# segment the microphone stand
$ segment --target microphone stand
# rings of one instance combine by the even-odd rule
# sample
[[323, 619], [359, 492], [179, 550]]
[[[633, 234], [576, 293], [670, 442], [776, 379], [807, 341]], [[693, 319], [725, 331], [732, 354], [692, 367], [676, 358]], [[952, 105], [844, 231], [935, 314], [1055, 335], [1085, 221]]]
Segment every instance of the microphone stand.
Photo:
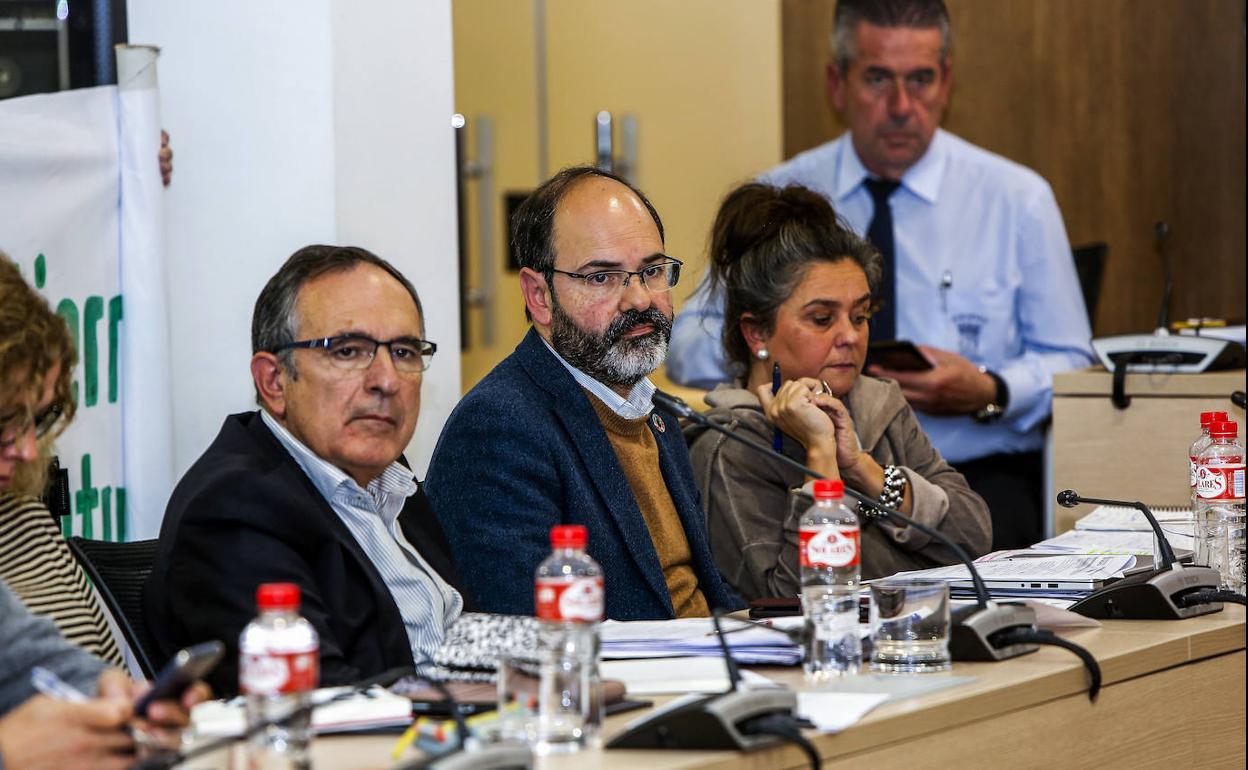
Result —
[[[845, 492], [855, 499], [885, 513], [894, 520], [911, 527], [948, 546], [969, 571], [976, 595], [976, 605], [956, 608], [951, 613], [950, 653], [953, 659], [959, 661], [987, 661], [1004, 660], [1037, 651], [1037, 644], [1023, 640], [1018, 633], [1005, 633], [1017, 629], [1035, 631], [1036, 614], [1034, 609], [1022, 603], [993, 601], [977, 569], [965, 550], [945, 535], [846, 485]], [[757, 451], [780, 460], [786, 464], [814, 478], [825, 478], [823, 475], [770, 447], [740, 435], [714, 422], [687, 405], [683, 400], [662, 391], [655, 391], [653, 401], [658, 407], [679, 418], [683, 418], [724, 435]]]
[[606, 744], [606, 749], [676, 749], [749, 751], [783, 740], [794, 743], [806, 753], [814, 769], [820, 767], [818, 754], [801, 733], [801, 725], [794, 712], [797, 706], [796, 694], [787, 688], [739, 689], [740, 674], [720, 626], [720, 612], [717, 608], [712, 615], [714, 630], [721, 648], [729, 681], [729, 690], [698, 698], [674, 707], [661, 707], [648, 717], [633, 725]]
[[1244, 602], [1243, 596], [1232, 592], [1219, 592], [1220, 576], [1217, 570], [1203, 566], [1184, 566], [1176, 560], [1172, 549], [1158, 521], [1146, 505], [1138, 501], [1134, 502], [1082, 497], [1073, 490], [1067, 489], [1058, 494], [1056, 500], [1063, 507], [1072, 508], [1081, 503], [1135, 508], [1145, 516], [1157, 541], [1161, 565], [1154, 565], [1154, 569], [1119, 579], [1083, 598], [1068, 609], [1084, 616], [1101, 619], [1181, 619], [1222, 611], [1222, 600]]

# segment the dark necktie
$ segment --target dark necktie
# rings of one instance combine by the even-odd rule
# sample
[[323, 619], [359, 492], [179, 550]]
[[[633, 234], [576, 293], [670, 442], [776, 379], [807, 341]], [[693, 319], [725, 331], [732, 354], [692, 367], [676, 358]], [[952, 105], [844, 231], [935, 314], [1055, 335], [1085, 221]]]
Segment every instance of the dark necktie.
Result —
[[882, 255], [883, 273], [877, 299], [879, 308], [872, 318], [870, 326], [870, 338], [873, 342], [896, 339], [896, 279], [893, 223], [889, 198], [899, 186], [900, 182], [869, 178], [863, 182], [873, 199], [874, 206], [873, 215], [867, 231], [867, 237]]

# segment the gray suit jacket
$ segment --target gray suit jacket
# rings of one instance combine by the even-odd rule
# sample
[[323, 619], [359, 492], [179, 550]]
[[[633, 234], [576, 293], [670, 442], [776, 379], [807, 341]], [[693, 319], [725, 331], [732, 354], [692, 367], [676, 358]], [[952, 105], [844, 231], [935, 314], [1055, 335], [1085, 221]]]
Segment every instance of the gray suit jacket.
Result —
[[[807, 494], [792, 491], [803, 485], [803, 474], [706, 428], [686, 427], [696, 479], [707, 506], [712, 552], [728, 583], [746, 599], [796, 596], [800, 589], [798, 558], [798, 523], [803, 512], [814, 502]], [[913, 507], [911, 517], [949, 536], [975, 558], [991, 548], [991, 520], [986, 504], [932, 446], [895, 382], [860, 376], [844, 400], [864, 450], [882, 465], [900, 466], [909, 481]], [[866, 579], [956, 562], [953, 551], [916, 530], [868, 520], [863, 523], [861, 574]], [[756, 441], [771, 444], [773, 428], [754, 393], [723, 384], [707, 395], [708, 417]], [[806, 451], [797, 441], [785, 436], [783, 453], [803, 463]]]

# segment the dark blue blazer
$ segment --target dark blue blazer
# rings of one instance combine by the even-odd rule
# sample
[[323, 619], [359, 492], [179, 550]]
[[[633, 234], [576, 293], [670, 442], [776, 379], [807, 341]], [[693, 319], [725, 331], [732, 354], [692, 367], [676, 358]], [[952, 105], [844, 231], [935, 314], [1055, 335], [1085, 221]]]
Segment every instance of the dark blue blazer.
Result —
[[[298, 464], [267, 427], [257, 411], [229, 416], [214, 442], [178, 482], [165, 512], [155, 564], [144, 591], [145, 617], [163, 661], [182, 647], [214, 638], [224, 641], [229, 652], [208, 678], [218, 696], [238, 692], [238, 641], [242, 629], [256, 615], [256, 587], [263, 582], [295, 582], [302, 590], [301, 614], [313, 624], [320, 637], [321, 685], [344, 685], [395, 667], [413, 664], [412, 651], [399, 608], [371, 559]], [[463, 593], [463, 587], [450, 562], [446, 541], [425, 497], [419, 491], [408, 500], [398, 518], [403, 534], [435, 571]], [[465, 609], [475, 609], [465, 593]]]
[[[673, 607], [654, 544], [623, 470], [587, 395], [532, 329], [516, 349], [462, 399], [445, 426], [435, 450], [424, 487], [447, 536], [455, 564], [480, 608], [493, 613], [534, 614], [534, 571], [550, 553], [549, 530], [557, 524], [582, 524], [588, 528], [588, 552], [604, 569], [607, 617], [622, 620], [674, 618]], [[685, 441], [674, 418], [649, 422], [659, 448], [661, 470], [686, 533], [699, 586], [711, 608], [738, 609], [742, 603], [721, 578], [710, 552], [705, 520]]]

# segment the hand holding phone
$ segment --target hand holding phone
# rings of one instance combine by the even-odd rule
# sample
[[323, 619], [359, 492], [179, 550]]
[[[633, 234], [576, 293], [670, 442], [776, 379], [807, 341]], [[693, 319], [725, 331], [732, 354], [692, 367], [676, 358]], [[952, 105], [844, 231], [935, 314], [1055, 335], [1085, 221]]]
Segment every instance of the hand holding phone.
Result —
[[151, 703], [162, 700], [179, 700], [185, 691], [195, 682], [204, 678], [217, 664], [223, 656], [225, 648], [221, 641], [208, 641], [179, 651], [156, 676], [147, 692], [135, 703], [134, 710], [137, 715], [143, 717]]
[[933, 365], [927, 358], [912, 342], [905, 340], [889, 340], [869, 343], [867, 359], [867, 366], [875, 365], [887, 370], [898, 371], [924, 371], [932, 369]]

